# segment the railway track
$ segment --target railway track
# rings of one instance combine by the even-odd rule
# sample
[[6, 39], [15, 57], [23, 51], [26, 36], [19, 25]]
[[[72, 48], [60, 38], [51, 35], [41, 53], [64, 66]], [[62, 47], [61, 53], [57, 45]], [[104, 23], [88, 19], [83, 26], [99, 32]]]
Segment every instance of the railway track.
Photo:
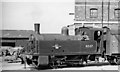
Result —
[[75, 65], [77, 66], [65, 66], [54, 69], [49, 68], [51, 67], [46, 66], [42, 67], [44, 66], [36, 68], [32, 67], [31, 70], [39, 70], [37, 71], [42, 70], [118, 70], [119, 66], [117, 65], [111, 65], [107, 62], [102, 62], [98, 63], [94, 62], [91, 62], [86, 65], [84, 67], [83, 65], [79, 66]]

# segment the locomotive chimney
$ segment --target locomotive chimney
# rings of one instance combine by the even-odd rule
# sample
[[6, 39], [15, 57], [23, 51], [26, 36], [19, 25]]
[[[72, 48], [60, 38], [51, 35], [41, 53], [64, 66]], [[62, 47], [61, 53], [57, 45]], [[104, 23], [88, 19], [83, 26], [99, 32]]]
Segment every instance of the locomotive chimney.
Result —
[[35, 23], [34, 25], [35, 31], [37, 34], [40, 34], [40, 24], [39, 23]]
[[63, 35], [69, 36], [67, 35], [69, 35], [68, 28], [67, 27], [63, 27], [61, 32], [62, 34]]

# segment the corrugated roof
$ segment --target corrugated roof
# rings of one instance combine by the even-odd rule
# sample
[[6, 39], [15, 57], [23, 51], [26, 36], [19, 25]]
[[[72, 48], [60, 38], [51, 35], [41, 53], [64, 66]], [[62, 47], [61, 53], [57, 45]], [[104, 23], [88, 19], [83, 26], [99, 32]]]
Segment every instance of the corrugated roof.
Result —
[[29, 37], [30, 34], [35, 34], [35, 32], [31, 30], [1, 30], [2, 34], [1, 36], [0, 34], [0, 37], [5, 38], [24, 38]]

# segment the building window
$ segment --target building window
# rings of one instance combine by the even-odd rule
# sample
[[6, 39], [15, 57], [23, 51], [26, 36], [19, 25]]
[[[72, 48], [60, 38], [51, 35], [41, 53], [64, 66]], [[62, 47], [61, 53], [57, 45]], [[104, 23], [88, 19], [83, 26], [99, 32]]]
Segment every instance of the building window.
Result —
[[90, 11], [90, 17], [93, 18], [97, 18], [98, 16], [98, 9], [94, 8], [91, 8]]
[[120, 8], [118, 8], [114, 10], [115, 19], [116, 18], [120, 18]]

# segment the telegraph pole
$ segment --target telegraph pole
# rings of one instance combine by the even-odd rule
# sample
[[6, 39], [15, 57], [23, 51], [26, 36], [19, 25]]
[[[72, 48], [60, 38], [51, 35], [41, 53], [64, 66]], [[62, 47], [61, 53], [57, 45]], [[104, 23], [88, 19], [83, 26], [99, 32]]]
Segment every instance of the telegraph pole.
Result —
[[85, 20], [86, 18], [86, 0], [85, 1]]
[[103, 0], [102, 1], [102, 28], [103, 26]]
[[109, 14], [110, 4], [110, 0], [109, 0], [108, 5], [108, 27], [109, 25]]

